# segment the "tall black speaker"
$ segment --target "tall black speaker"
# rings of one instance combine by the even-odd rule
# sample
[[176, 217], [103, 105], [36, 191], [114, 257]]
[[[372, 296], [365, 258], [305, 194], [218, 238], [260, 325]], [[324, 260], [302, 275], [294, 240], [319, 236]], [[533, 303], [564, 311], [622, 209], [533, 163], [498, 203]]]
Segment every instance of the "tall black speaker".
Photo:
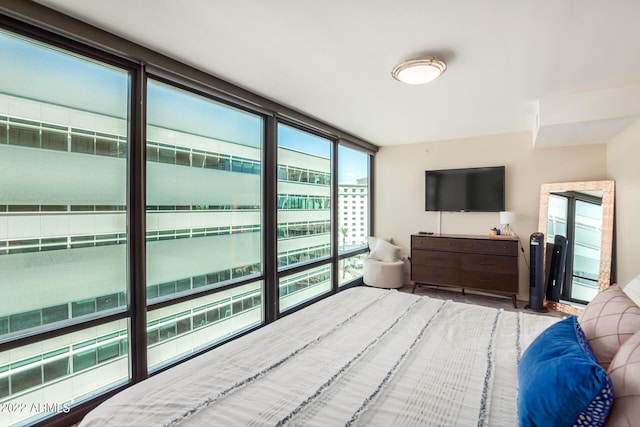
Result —
[[567, 252], [567, 240], [564, 236], [556, 235], [550, 256], [550, 264], [548, 278], [546, 284], [546, 299], [552, 301], [559, 302], [564, 280], [564, 276]]
[[544, 301], [545, 291], [544, 287], [545, 283], [544, 272], [544, 247], [545, 241], [543, 233], [535, 232], [530, 237], [530, 278], [529, 301], [529, 305], [525, 305], [525, 309], [531, 310], [537, 312], [545, 312], [548, 310], [544, 306]]

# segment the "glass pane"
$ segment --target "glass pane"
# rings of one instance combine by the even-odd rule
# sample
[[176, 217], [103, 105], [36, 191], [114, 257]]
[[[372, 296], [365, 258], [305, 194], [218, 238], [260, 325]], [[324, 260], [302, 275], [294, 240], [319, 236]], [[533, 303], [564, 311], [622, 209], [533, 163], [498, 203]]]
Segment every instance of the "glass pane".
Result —
[[262, 297], [263, 293], [262, 281], [222, 291], [214, 294], [180, 303], [148, 312], [148, 363], [151, 371], [167, 364], [259, 324], [263, 321]]
[[346, 258], [339, 260], [338, 266], [339, 270], [339, 285], [344, 285], [355, 279], [360, 278], [363, 274], [364, 262], [368, 254], [364, 253], [352, 257]]
[[598, 278], [600, 267], [600, 252], [602, 232], [602, 208], [601, 204], [592, 203], [580, 200], [576, 200], [575, 211], [575, 227], [574, 234], [575, 238], [573, 268], [572, 294], [570, 298], [586, 301], [591, 301], [598, 291]]
[[568, 206], [568, 201], [567, 197], [551, 194], [549, 197], [548, 220], [547, 231], [547, 243], [554, 243], [555, 235], [559, 235], [567, 237]]
[[[150, 81], [148, 85], [147, 167], [147, 297], [149, 301], [170, 298], [207, 287], [217, 287], [261, 272], [262, 252], [261, 175], [249, 173], [242, 167], [229, 167], [228, 159], [240, 165], [260, 165], [262, 157], [263, 131], [263, 118], [155, 81]], [[158, 337], [171, 335], [170, 331], [163, 330]]]
[[[10, 343], [14, 337], [99, 316], [104, 308], [95, 302], [106, 295], [127, 295], [126, 238], [96, 244], [96, 235], [126, 235], [127, 157], [109, 158], [95, 155], [96, 134], [125, 142], [128, 137], [130, 78], [126, 71], [0, 30], [0, 103], [2, 110], [0, 133], [0, 230], [0, 283], [7, 287], [0, 302], [0, 338]], [[115, 365], [102, 370], [94, 363], [90, 366], [78, 361], [83, 373], [73, 367], [73, 345], [91, 339], [84, 331], [11, 349], [0, 356], [0, 394], [21, 403], [63, 402], [90, 397], [108, 385], [128, 379], [128, 362], [123, 354], [124, 362], [114, 371]], [[6, 425], [30, 416], [41, 417], [50, 413], [26, 411], [22, 413], [0, 413], [0, 425]], [[47, 358], [43, 355], [59, 348], [66, 348], [64, 355]], [[126, 322], [118, 327], [126, 332]], [[94, 338], [98, 329], [91, 329]]]
[[366, 238], [369, 234], [369, 179], [368, 174], [369, 156], [365, 153], [341, 146], [338, 148], [338, 184], [339, 188], [338, 213], [338, 245], [341, 252], [368, 245]]
[[0, 144], [6, 144], [8, 139], [8, 126], [7, 119], [3, 116], [4, 117], [0, 117]]
[[278, 180], [278, 265], [279, 269], [325, 257], [331, 256], [331, 235], [330, 231], [331, 212], [330, 208], [331, 188], [331, 141], [284, 125], [278, 124], [278, 168], [283, 171]]
[[43, 381], [42, 374], [42, 365], [36, 367], [27, 369], [19, 370], [16, 369], [15, 373], [11, 375], [10, 379], [12, 392], [16, 394], [24, 390], [35, 387], [41, 385]]
[[70, 374], [70, 362], [68, 357], [61, 357], [63, 358], [54, 359], [50, 362], [45, 363], [43, 366], [43, 381], [45, 382], [52, 381], [58, 378], [66, 376]]
[[300, 273], [292, 274], [281, 279], [279, 283], [280, 307], [281, 312], [330, 291], [332, 287], [332, 278], [330, 265], [320, 266]]
[[9, 316], [8, 334], [34, 329], [51, 323], [95, 313], [96, 298], [126, 291], [126, 239], [95, 244], [95, 234], [126, 234], [126, 157], [114, 159], [95, 155], [95, 136], [98, 132], [117, 140], [127, 140], [129, 97], [129, 74], [124, 71], [0, 31], [0, 65], [0, 92], [0, 103], [9, 114], [2, 117], [7, 127], [7, 144], [0, 144], [0, 205], [7, 206], [0, 214], [0, 247], [7, 247], [8, 251], [0, 251], [0, 275], [3, 283], [11, 283], [12, 290], [0, 301], [0, 317]]
[[42, 142], [42, 149], [49, 149], [63, 151], [67, 151], [68, 144], [67, 141], [67, 133], [65, 132], [55, 131], [47, 129], [43, 129], [41, 134]]
[[45, 324], [66, 320], [69, 318], [69, 309], [67, 304], [63, 304], [61, 305], [49, 307], [42, 309], [42, 323]]
[[96, 365], [97, 364], [96, 355], [96, 349], [91, 349], [79, 352], [74, 354], [72, 359], [73, 363], [74, 371], [77, 372], [87, 369]]
[[[14, 349], [0, 352], [0, 395], [3, 399], [1, 403], [7, 407], [24, 405], [28, 408], [45, 403], [56, 403], [60, 405], [59, 412], [104, 390], [126, 382], [129, 376], [129, 366], [127, 320], [122, 320], [95, 327], [84, 329], [73, 333], [23, 346], [18, 351]], [[0, 425], [21, 425], [52, 413], [46, 411], [27, 410], [23, 411], [0, 411]]]

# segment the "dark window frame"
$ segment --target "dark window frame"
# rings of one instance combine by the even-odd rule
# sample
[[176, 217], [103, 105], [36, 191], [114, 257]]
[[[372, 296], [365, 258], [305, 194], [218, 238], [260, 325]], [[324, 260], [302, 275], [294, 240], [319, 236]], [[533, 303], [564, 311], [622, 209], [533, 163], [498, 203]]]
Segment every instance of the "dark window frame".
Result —
[[[572, 297], [573, 278], [578, 275], [574, 275], [574, 258], [575, 248], [576, 206], [578, 202], [582, 202], [602, 206], [602, 198], [597, 197], [577, 192], [567, 192], [555, 195], [567, 199], [567, 236], [565, 236], [568, 241], [564, 274], [563, 285], [561, 291], [561, 299], [564, 300], [581, 304], [586, 304], [589, 302]], [[590, 281], [594, 281], [597, 287], [598, 279], [583, 278]]]
[[[130, 77], [129, 141], [118, 141], [116, 157], [123, 157], [122, 147], [128, 150], [127, 170], [128, 174], [127, 215], [129, 228], [139, 230], [128, 236], [128, 264], [137, 266], [131, 269], [127, 278], [128, 302], [126, 306], [120, 305], [107, 313], [69, 321], [0, 342], [0, 352], [126, 318], [131, 320], [132, 326], [128, 340], [133, 374], [127, 383], [98, 395], [74, 407], [70, 413], [57, 415], [40, 421], [40, 425], [67, 425], [79, 420], [104, 399], [148, 376], [146, 357], [147, 348], [146, 315], [149, 311], [261, 280], [264, 284], [262, 299], [265, 320], [259, 327], [263, 326], [348, 287], [338, 285], [338, 274], [332, 274], [332, 291], [280, 314], [277, 306], [279, 281], [281, 277], [331, 263], [331, 271], [336, 272], [339, 259], [354, 255], [354, 252], [337, 254], [337, 179], [338, 145], [343, 144], [369, 154], [371, 165], [377, 147], [312, 118], [179, 63], [168, 58], [36, 4], [17, 4], [0, 10], [0, 29], [125, 70]], [[161, 303], [146, 305], [145, 237], [145, 179], [146, 141], [146, 78], [152, 78], [236, 108], [264, 116], [264, 142], [262, 163], [254, 172], [262, 175], [264, 238], [262, 272], [213, 289], [196, 290]], [[332, 211], [331, 231], [331, 253], [326, 257], [277, 272], [277, 218], [272, 213], [277, 203], [277, 122], [329, 139], [332, 145], [332, 176], [325, 184], [333, 188], [326, 208]], [[175, 363], [180, 363], [229, 341], [225, 340]], [[103, 141], [94, 135], [93, 150], [95, 154], [97, 141]], [[373, 193], [371, 179], [373, 175], [371, 167], [369, 192]], [[369, 225], [373, 223], [373, 210], [371, 205]], [[224, 160], [225, 170], [230, 169], [230, 161]], [[155, 62], [159, 65], [144, 65]], [[173, 364], [156, 372], [170, 368]]]

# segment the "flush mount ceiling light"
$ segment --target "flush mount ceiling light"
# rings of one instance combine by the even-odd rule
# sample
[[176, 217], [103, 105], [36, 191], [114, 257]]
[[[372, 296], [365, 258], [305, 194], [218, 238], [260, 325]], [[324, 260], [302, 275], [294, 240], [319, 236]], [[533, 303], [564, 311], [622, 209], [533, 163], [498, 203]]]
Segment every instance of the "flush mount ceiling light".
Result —
[[409, 84], [421, 84], [429, 82], [440, 76], [446, 69], [446, 64], [435, 57], [430, 57], [432, 58], [408, 60], [396, 66], [392, 72], [392, 76], [397, 80]]

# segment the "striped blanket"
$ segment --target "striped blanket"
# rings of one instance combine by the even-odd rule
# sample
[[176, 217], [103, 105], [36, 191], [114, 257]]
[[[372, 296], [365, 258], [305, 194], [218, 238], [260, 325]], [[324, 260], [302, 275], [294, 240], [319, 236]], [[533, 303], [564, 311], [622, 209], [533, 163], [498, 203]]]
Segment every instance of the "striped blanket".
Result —
[[416, 296], [392, 290], [359, 287], [342, 292], [127, 389], [94, 410], [81, 422], [81, 427], [104, 426], [263, 426], [295, 425], [316, 426], [512, 426], [516, 425], [517, 364], [523, 351], [540, 332], [558, 319]]

